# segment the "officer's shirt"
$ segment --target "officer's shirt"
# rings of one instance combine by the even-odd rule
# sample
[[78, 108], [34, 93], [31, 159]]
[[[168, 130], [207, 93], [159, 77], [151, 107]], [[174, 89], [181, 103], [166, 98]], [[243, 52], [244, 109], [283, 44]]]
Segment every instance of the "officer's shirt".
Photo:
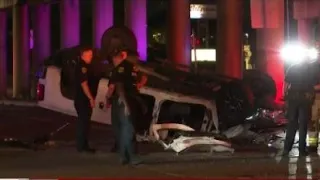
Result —
[[83, 60], [79, 60], [81, 61], [76, 65], [76, 69], [75, 73], [76, 73], [75, 79], [76, 83], [76, 93], [75, 98], [78, 99], [87, 99], [87, 97], [84, 92], [82, 88], [81, 84], [86, 81], [88, 82], [89, 89], [93, 97], [96, 97], [100, 78], [95, 75], [93, 66], [91, 65], [93, 64], [86, 64]]
[[319, 81], [318, 71], [317, 70], [313, 64], [297, 64], [299, 65], [294, 65], [287, 70], [286, 75], [285, 81], [290, 84], [291, 84], [290, 91], [309, 92], [310, 92], [314, 91], [314, 87]]
[[109, 84], [111, 84], [122, 83], [124, 87], [125, 95], [134, 94], [138, 93], [138, 91], [136, 85], [138, 74], [137, 69], [130, 63], [124, 60], [124, 61], [117, 66], [113, 69], [110, 75]]

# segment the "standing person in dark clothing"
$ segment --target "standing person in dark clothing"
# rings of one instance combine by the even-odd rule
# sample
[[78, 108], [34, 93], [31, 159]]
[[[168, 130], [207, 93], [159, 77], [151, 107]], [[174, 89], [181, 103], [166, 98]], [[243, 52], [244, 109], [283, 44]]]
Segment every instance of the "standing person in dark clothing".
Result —
[[77, 150], [80, 152], [95, 153], [95, 150], [89, 147], [88, 138], [90, 128], [90, 124], [92, 112], [92, 110], [95, 106], [95, 99], [97, 92], [99, 80], [99, 77], [95, 76], [94, 69], [92, 66], [93, 52], [91, 48], [83, 48], [80, 53], [80, 60], [77, 65], [76, 70], [75, 82], [76, 84], [76, 90], [74, 104], [78, 116], [77, 129]]
[[[118, 148], [119, 136], [120, 128], [120, 124], [118, 108], [118, 96], [115, 92], [115, 86], [114, 81], [113, 83], [111, 78], [108, 85], [108, 89], [106, 97], [107, 107], [111, 107], [111, 122], [115, 137], [115, 143], [111, 150], [111, 152], [117, 152]], [[134, 128], [135, 126], [140, 119], [141, 115], [145, 114], [146, 108], [143, 101], [143, 100], [138, 97], [138, 93], [133, 93], [133, 98], [135, 105], [134, 103], [132, 111], [131, 118]], [[135, 81], [135, 85], [138, 91], [147, 83], [147, 76], [143, 73], [141, 73], [135, 66], [129, 65], [133, 67], [128, 67], [128, 70], [132, 71], [131, 76], [132, 76], [132, 80]], [[112, 73], [117, 73], [115, 68], [111, 73], [110, 77], [112, 77]], [[137, 56], [135, 52], [130, 55]], [[135, 142], [135, 137], [133, 137], [133, 142]], [[126, 64], [131, 64], [127, 62], [126, 62]]]
[[288, 122], [285, 141], [283, 155], [287, 156], [291, 150], [294, 143], [295, 135], [298, 128], [299, 130], [299, 156], [307, 156], [308, 152], [306, 148], [306, 139], [307, 133], [308, 123], [311, 119], [311, 115], [312, 105], [314, 101], [315, 94], [315, 90], [319, 89], [317, 72], [312, 69], [312, 64], [305, 63], [301, 63], [291, 66], [287, 71], [286, 77], [285, 79], [286, 83], [285, 88], [286, 96], [285, 98], [287, 102], [288, 108]]
[[142, 163], [137, 158], [134, 152], [133, 142], [132, 141], [134, 137], [134, 131], [133, 118], [135, 118], [135, 107], [137, 102], [136, 98], [139, 93], [137, 86], [137, 78], [138, 75], [133, 65], [126, 60], [128, 54], [131, 55], [127, 50], [123, 49], [115, 52], [112, 58], [115, 67], [113, 70], [110, 78], [109, 87], [107, 98], [110, 98], [112, 94], [116, 93], [115, 94], [112, 99], [112, 108], [115, 108], [114, 112], [118, 113], [117, 118], [115, 123], [117, 127], [114, 127], [116, 132], [116, 136], [117, 143], [119, 147], [119, 152], [121, 159], [121, 164], [130, 164], [134, 165]]

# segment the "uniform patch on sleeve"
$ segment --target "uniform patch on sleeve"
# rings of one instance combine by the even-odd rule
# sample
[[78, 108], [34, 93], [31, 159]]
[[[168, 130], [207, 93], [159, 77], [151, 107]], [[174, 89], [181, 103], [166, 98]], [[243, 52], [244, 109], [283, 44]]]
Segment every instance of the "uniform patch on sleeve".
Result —
[[124, 67], [119, 67], [118, 70], [119, 73], [123, 73], [124, 71]]
[[87, 68], [84, 67], [81, 69], [83, 74], [87, 73]]

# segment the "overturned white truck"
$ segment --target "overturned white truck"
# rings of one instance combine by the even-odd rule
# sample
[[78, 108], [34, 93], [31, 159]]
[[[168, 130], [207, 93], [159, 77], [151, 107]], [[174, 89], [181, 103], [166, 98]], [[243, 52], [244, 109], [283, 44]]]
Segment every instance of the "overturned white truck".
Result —
[[[279, 112], [269, 104], [275, 95], [275, 86], [273, 81], [269, 76], [254, 70], [245, 72], [243, 80], [234, 79], [201, 70], [194, 72], [190, 66], [188, 72], [181, 70], [170, 64], [150, 61], [144, 64], [138, 63], [140, 67], [146, 69], [149, 76], [147, 86], [141, 89], [141, 96], [147, 109], [146, 113], [140, 117], [136, 127], [139, 140], [148, 140], [152, 139], [160, 142], [166, 148], [179, 152], [191, 146], [198, 144], [208, 144], [217, 149], [223, 148], [232, 151], [229, 139], [234, 137], [255, 127], [257, 132], [263, 130], [280, 126], [274, 118], [266, 115]], [[72, 115], [76, 114], [73, 106], [74, 80], [74, 69], [79, 57], [78, 47], [64, 49], [48, 58], [46, 65], [39, 79], [38, 90], [38, 103], [42, 107]], [[137, 48], [136, 38], [130, 30], [124, 27], [112, 27], [105, 32], [102, 39], [101, 49], [96, 51], [95, 56], [96, 75], [102, 77], [100, 81], [96, 100], [98, 107], [94, 109], [92, 119], [94, 121], [107, 124], [111, 123], [109, 110], [105, 109], [105, 96], [107, 89], [108, 75], [112, 67], [107, 61], [110, 51], [120, 46], [125, 46], [133, 49]], [[158, 77], [159, 73], [163, 77], [168, 77], [166, 81]], [[179, 132], [177, 137], [177, 129]]]

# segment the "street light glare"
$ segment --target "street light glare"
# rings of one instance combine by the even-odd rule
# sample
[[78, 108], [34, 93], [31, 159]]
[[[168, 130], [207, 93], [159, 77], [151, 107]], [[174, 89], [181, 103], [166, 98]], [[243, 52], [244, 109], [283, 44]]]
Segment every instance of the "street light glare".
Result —
[[318, 58], [319, 53], [317, 49], [315, 48], [310, 48], [308, 51], [308, 55], [310, 59], [314, 60]]
[[319, 54], [318, 50], [315, 48], [309, 48], [305, 46], [302, 44], [297, 43], [295, 44], [289, 44], [283, 47], [280, 51], [280, 55], [282, 59], [290, 63], [301, 63], [303, 62], [312, 60], [312, 61], [318, 58], [318, 54]]
[[298, 44], [290, 44], [283, 47], [280, 52], [281, 57], [286, 61], [294, 62], [295, 63], [299, 63], [303, 61], [306, 57], [307, 51], [308, 51], [306, 47], [304, 45]]

